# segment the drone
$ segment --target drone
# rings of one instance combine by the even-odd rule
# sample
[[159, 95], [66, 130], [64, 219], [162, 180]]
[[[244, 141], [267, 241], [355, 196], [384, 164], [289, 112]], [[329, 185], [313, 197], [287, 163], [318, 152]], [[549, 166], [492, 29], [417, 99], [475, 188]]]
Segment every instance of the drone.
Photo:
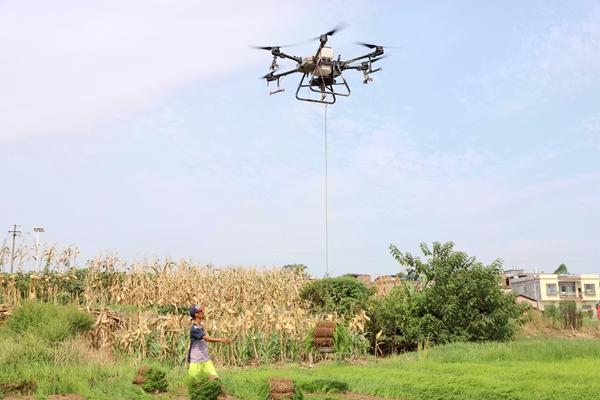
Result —
[[[315, 54], [305, 57], [300, 57], [284, 53], [280, 48], [291, 46], [252, 46], [253, 48], [270, 51], [273, 56], [269, 73], [260, 78], [267, 80], [267, 87], [270, 82], [276, 81], [277, 89], [268, 93], [272, 95], [286, 91], [280, 87], [280, 79], [285, 76], [297, 73], [303, 74], [296, 91], [296, 100], [328, 104], [334, 104], [337, 96], [350, 96], [350, 88], [343, 75], [343, 71], [354, 70], [363, 72], [363, 83], [367, 84], [373, 81], [371, 74], [382, 70], [381, 67], [373, 69], [373, 64], [384, 57], [384, 46], [360, 42], [356, 43], [371, 49], [370, 53], [347, 60], [342, 60], [340, 55], [334, 60], [334, 52], [332, 47], [326, 46], [328, 38], [343, 28], [339, 26], [313, 39], [319, 40], [320, 44]], [[296, 68], [283, 72], [276, 72], [279, 70], [278, 59], [290, 59], [297, 63]], [[320, 94], [320, 99], [314, 95], [310, 96], [312, 92]]]

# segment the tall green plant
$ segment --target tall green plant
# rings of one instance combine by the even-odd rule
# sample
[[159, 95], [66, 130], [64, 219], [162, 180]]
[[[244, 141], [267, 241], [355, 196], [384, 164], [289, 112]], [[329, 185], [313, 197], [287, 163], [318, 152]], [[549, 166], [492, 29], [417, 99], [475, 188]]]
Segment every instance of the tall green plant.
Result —
[[563, 328], [568, 329], [581, 329], [583, 322], [583, 313], [577, 311], [577, 307], [575, 301], [570, 300], [568, 301], [563, 301], [559, 303], [559, 309], [563, 324]]
[[426, 258], [425, 262], [409, 253], [402, 253], [395, 245], [390, 245], [390, 253], [406, 269], [408, 276], [419, 281], [422, 290], [415, 295], [406, 299], [406, 308], [397, 311], [406, 321], [400, 330], [404, 335], [411, 333], [411, 340], [421, 341], [426, 340], [434, 344], [456, 341], [510, 340], [516, 333], [524, 308], [515, 302], [514, 296], [503, 293], [499, 284], [502, 262], [498, 259], [487, 267], [465, 252], [455, 251], [453, 242], [444, 243], [434, 242], [431, 249], [425, 244], [421, 243], [421, 251]]
[[301, 298], [310, 302], [315, 312], [336, 312], [341, 315], [352, 316], [358, 311], [366, 309], [368, 300], [375, 292], [375, 288], [367, 286], [359, 280], [349, 277], [339, 277], [335, 278], [327, 278], [313, 281], [306, 284], [301, 288], [300, 293]]

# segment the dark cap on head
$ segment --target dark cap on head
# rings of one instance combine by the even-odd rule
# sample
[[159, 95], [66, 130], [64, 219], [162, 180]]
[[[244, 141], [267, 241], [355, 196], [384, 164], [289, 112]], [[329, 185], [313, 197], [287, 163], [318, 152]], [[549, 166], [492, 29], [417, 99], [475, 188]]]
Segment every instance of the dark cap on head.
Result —
[[195, 318], [195, 314], [203, 308], [197, 305], [192, 305], [189, 309], [189, 315], [193, 318]]

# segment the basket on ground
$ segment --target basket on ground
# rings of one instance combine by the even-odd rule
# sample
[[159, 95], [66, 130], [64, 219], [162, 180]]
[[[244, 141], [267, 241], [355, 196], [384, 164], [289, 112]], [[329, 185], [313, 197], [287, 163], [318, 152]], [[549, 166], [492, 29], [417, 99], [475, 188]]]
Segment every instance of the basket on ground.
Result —
[[269, 383], [269, 398], [272, 399], [277, 400], [285, 398], [289, 398], [291, 399], [294, 395], [294, 391], [295, 389], [293, 380], [285, 378], [270, 378]]
[[314, 333], [313, 344], [317, 350], [323, 353], [329, 353], [334, 351], [334, 344], [333, 339], [336, 323], [332, 321], [319, 321], [316, 326]]

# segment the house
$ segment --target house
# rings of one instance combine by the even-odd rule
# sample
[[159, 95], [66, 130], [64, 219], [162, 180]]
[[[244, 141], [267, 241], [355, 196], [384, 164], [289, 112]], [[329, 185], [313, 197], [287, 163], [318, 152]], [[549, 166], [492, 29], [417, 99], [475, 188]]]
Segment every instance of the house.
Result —
[[511, 268], [513, 269], [503, 271], [501, 285], [502, 289], [510, 289], [512, 279], [517, 278], [522, 278], [531, 275], [531, 273], [527, 272], [526, 271], [522, 269], [518, 269], [515, 267]]
[[527, 296], [520, 294], [515, 297], [515, 301], [520, 304], [524, 303], [529, 305], [531, 307], [539, 310], [539, 305], [537, 300]]
[[371, 279], [371, 275], [367, 274], [359, 274], [353, 273], [349, 273], [344, 275], [345, 276], [354, 278], [362, 282], [368, 286], [371, 285], [372, 281]]
[[525, 296], [536, 301], [540, 310], [544, 310], [545, 306], [552, 305], [558, 306], [561, 301], [572, 300], [576, 303], [578, 310], [585, 311], [595, 309], [597, 304], [600, 303], [600, 275], [596, 274], [569, 275], [564, 275], [537, 273], [531, 274], [522, 274], [525, 276], [515, 276], [510, 279], [510, 288], [515, 294]]

